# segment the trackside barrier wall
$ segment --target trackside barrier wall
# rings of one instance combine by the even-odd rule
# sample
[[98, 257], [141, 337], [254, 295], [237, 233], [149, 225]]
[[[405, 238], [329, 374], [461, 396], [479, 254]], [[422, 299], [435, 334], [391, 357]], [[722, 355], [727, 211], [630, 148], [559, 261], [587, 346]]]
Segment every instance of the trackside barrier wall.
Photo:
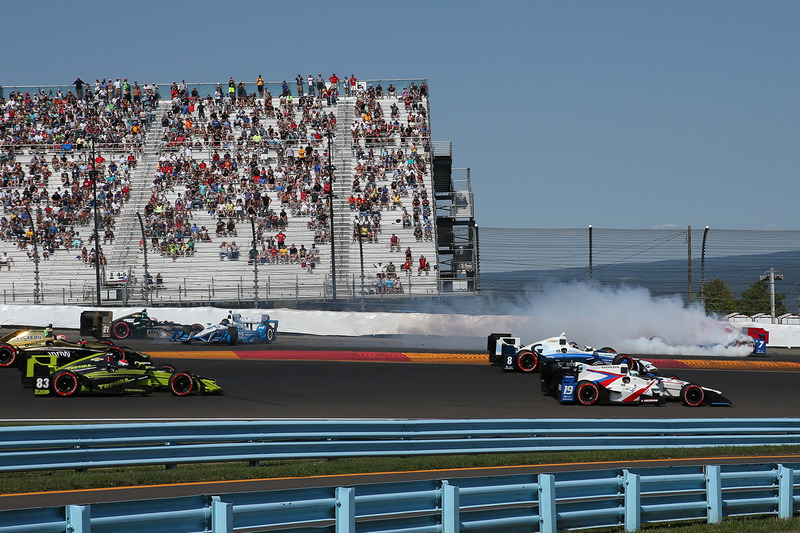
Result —
[[495, 453], [680, 447], [684, 448], [757, 445], [800, 445], [800, 419], [674, 419], [628, 420], [610, 419], [588, 420], [551, 419], [545, 420], [387, 420], [363, 421], [229, 421], [33, 426], [0, 427], [0, 472], [90, 468], [138, 465], [170, 465], [212, 462], [250, 462], [275, 459], [326, 458], [413, 455]]
[[715, 524], [729, 517], [754, 516], [792, 517], [798, 507], [797, 486], [794, 482], [800, 463], [639, 468], [499, 476], [357, 485], [353, 487], [332, 487], [239, 493], [21, 510], [0, 511], [0, 533], [57, 532], [93, 533], [146, 531], [150, 533], [260, 531], [264, 530], [323, 531], [342, 533], [404, 531], [419, 533], [443, 533], [497, 531], [551, 533], [575, 528], [624, 527], [626, 531], [637, 531], [642, 525], [680, 520], [703, 520]]

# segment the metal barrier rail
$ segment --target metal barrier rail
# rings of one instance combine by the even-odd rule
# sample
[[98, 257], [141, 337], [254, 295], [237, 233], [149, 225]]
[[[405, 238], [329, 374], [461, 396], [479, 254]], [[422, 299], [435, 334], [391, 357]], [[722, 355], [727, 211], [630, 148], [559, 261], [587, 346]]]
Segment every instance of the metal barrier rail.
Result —
[[534, 452], [549, 451], [800, 444], [800, 419], [752, 419], [624, 420], [616, 419], [582, 420], [557, 419], [541, 420], [401, 420], [357, 421], [212, 421], [173, 423], [109, 424], [1, 427], [0, 432], [0, 472], [65, 469], [83, 469], [116, 466], [256, 461], [276, 459], [330, 458], [376, 456]]
[[546, 533], [578, 528], [621, 527], [634, 532], [647, 523], [704, 519], [709, 523], [720, 523], [725, 517], [762, 515], [791, 518], [798, 503], [795, 480], [800, 463], [637, 468], [485, 477], [371, 484], [348, 487], [329, 487], [225, 494], [221, 496], [199, 496], [34, 509], [0, 511], [0, 533], [64, 532], [147, 531], [151, 533], [181, 531], [216, 532], [284, 530], [347, 533], [361, 532], [412, 531], [416, 533], [455, 533], [461, 531], [535, 531]]

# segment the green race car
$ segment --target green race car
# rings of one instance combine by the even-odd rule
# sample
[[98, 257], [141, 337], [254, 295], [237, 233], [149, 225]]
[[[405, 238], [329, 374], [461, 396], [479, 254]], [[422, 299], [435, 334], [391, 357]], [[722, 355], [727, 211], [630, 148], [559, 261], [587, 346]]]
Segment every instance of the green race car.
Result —
[[[66, 397], [91, 394], [148, 394], [153, 391], [168, 390], [177, 396], [185, 396], [193, 393], [204, 394], [221, 394], [223, 390], [214, 380], [198, 376], [186, 371], [177, 371], [169, 365], [154, 367], [150, 360], [149, 355], [112, 346], [106, 352], [98, 351], [59, 365], [58, 354], [48, 353], [48, 349], [39, 349], [42, 353], [29, 354], [25, 376], [32, 381], [35, 396], [55, 396]], [[51, 353], [59, 350], [50, 349]]]

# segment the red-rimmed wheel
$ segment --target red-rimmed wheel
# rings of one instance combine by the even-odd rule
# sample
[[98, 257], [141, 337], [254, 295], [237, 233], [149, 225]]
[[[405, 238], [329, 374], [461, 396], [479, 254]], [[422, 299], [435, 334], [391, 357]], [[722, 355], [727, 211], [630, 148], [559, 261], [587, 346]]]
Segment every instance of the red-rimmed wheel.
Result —
[[599, 399], [599, 387], [594, 382], [582, 381], [578, 383], [575, 393], [575, 397], [578, 404], [587, 406], [596, 404]]
[[616, 354], [617, 353], [616, 350], [610, 347], [604, 347], [599, 350], [599, 351], [603, 352], [607, 352], [612, 354]]
[[8, 344], [2, 344], [0, 347], [0, 367], [6, 367], [13, 366], [17, 359], [17, 350], [12, 345]]
[[539, 358], [535, 352], [528, 350], [521, 350], [517, 355], [517, 366], [521, 371], [526, 372], [531, 372], [535, 370], [538, 366], [539, 362]]
[[625, 354], [619, 354], [614, 357], [612, 364], [617, 365], [626, 365], [629, 370], [635, 370], [635, 361], [633, 357], [629, 355]]
[[113, 333], [116, 338], [121, 339], [125, 339], [130, 335], [131, 331], [129, 324], [122, 322], [117, 322], [113, 327]]
[[186, 372], [177, 372], [171, 377], [169, 383], [170, 389], [174, 395], [181, 396], [185, 396], [189, 394], [194, 390], [195, 386], [194, 380], [190, 374]]
[[79, 392], [80, 386], [78, 378], [72, 371], [62, 371], [55, 374], [52, 378], [52, 382], [53, 392], [59, 396], [64, 397], [68, 397], [76, 395]]
[[193, 324], [191, 327], [191, 332], [195, 332], [196, 333], [201, 331], [204, 329], [205, 329], [203, 325], [199, 324]]
[[684, 405], [692, 407], [700, 406], [705, 401], [705, 392], [700, 386], [693, 384], [687, 384], [682, 387], [681, 392], [681, 399]]

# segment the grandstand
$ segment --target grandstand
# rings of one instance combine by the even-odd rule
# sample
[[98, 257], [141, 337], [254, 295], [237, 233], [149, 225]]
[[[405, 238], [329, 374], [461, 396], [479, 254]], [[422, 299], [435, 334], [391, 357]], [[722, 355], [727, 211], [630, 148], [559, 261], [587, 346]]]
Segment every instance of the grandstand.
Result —
[[[254, 83], [190, 84], [114, 84], [111, 80], [86, 85], [79, 96], [75, 87], [0, 87], [0, 169], [3, 205], [1, 251], [14, 259], [4, 264], [0, 254], [0, 287], [4, 303], [92, 304], [97, 301], [93, 233], [92, 175], [96, 171], [100, 222], [101, 298], [103, 305], [260, 303], [405, 298], [474, 290], [477, 260], [469, 180], [453, 180], [451, 145], [430, 142], [430, 102], [426, 80], [370, 80], [350, 83], [310, 79], [300, 95], [295, 84], [265, 82], [263, 92]], [[428, 269], [420, 269], [420, 257], [425, 256]]]

